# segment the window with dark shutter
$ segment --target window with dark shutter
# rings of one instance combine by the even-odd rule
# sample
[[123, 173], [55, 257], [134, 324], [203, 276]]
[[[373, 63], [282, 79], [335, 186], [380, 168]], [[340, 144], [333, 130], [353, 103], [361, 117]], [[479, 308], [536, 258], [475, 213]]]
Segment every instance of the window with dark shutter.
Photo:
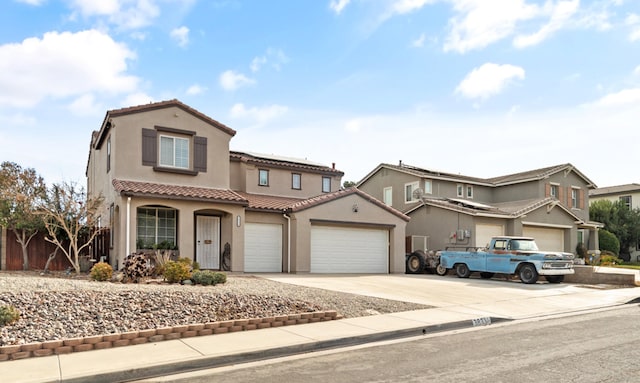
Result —
[[207, 137], [195, 136], [194, 139], [194, 171], [199, 172], [207, 172]]
[[142, 128], [142, 166], [157, 166], [157, 134], [156, 130]]

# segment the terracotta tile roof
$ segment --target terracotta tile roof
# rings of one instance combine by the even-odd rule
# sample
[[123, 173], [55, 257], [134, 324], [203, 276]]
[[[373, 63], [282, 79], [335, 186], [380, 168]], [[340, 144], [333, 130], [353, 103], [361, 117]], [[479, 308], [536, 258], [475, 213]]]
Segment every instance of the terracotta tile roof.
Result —
[[334, 175], [343, 176], [343, 172], [332, 167], [327, 166], [311, 162], [307, 160], [270, 155], [234, 151], [230, 151], [230, 157], [231, 161], [237, 161], [278, 168], [303, 170], [314, 173], [330, 174]]
[[295, 204], [305, 199], [298, 198], [253, 194], [242, 192], [236, 192], [241, 196], [248, 201], [247, 209], [263, 210], [283, 212], [290, 206]]
[[387, 205], [364, 192], [354, 187], [321, 195], [298, 202], [289, 207], [287, 211], [294, 212], [303, 210], [326, 203], [351, 195], [356, 194], [371, 203], [401, 218], [406, 221], [410, 221], [410, 218], [401, 212]]
[[245, 205], [249, 204], [247, 200], [237, 193], [231, 190], [186, 186], [152, 183], [146, 182], [130, 181], [114, 179], [112, 183], [116, 191], [126, 195], [130, 194], [136, 196], [148, 196], [161, 197], [171, 199], [178, 199], [208, 201]]

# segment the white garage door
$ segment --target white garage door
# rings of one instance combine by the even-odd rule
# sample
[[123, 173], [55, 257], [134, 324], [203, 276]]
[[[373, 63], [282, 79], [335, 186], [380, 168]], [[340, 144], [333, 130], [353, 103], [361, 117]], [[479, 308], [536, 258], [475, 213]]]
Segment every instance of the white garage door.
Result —
[[244, 272], [282, 272], [282, 225], [276, 224], [252, 223], [245, 223], [245, 245]]
[[562, 229], [527, 226], [523, 226], [523, 235], [534, 238], [539, 249], [545, 251], [564, 251], [564, 230]]
[[314, 226], [311, 230], [311, 257], [310, 272], [315, 273], [388, 273], [389, 245], [387, 230], [355, 228]]
[[491, 238], [495, 236], [500, 236], [504, 235], [504, 225], [484, 224], [476, 224], [475, 247], [486, 247], [489, 243]]

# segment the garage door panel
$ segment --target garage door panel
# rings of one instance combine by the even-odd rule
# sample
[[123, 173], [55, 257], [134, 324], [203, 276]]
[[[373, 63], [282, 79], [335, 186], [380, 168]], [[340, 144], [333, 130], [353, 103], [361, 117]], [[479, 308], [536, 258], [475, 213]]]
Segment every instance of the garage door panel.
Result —
[[282, 225], [276, 224], [248, 223], [245, 226], [245, 262], [244, 272], [282, 272]]
[[564, 251], [564, 230], [560, 229], [540, 227], [530, 226], [525, 226], [523, 229], [523, 235], [534, 238], [539, 249], [545, 251]]
[[318, 226], [311, 229], [311, 273], [388, 273], [388, 259], [389, 255], [388, 244], [388, 231], [386, 230]]
[[476, 234], [475, 247], [483, 247], [487, 246], [491, 238], [495, 236], [500, 236], [504, 235], [504, 225], [488, 224], [477, 224], [476, 227]]

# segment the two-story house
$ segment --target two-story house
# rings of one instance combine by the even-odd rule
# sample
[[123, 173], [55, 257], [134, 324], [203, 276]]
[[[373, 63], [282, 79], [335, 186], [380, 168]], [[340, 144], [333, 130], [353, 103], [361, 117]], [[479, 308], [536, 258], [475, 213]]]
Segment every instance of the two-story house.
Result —
[[362, 179], [358, 184], [358, 188], [408, 215], [411, 219], [407, 226], [407, 251], [419, 249], [440, 249], [450, 246], [483, 247], [495, 235], [521, 235], [534, 237], [542, 250], [573, 252], [580, 241], [593, 250], [598, 248], [597, 235], [598, 223], [589, 222], [588, 205], [588, 190], [596, 188], [592, 181], [570, 164], [566, 164], [488, 179], [472, 177], [425, 169], [401, 163], [397, 165], [381, 164]]
[[[640, 208], [640, 184], [633, 183], [631, 184], [619, 185], [599, 188], [589, 191], [590, 203], [600, 200], [608, 200], [612, 202], [622, 201], [629, 209], [636, 209]], [[629, 256], [628, 260], [635, 261], [640, 261], [640, 243], [628, 249]], [[621, 254], [621, 258], [626, 258], [626, 254]]]
[[86, 173], [88, 196], [104, 196], [105, 202], [99, 222], [110, 229], [110, 264], [118, 269], [128, 254], [162, 244], [176, 247], [181, 256], [196, 260], [202, 268], [252, 272], [296, 272], [400, 273], [404, 271], [404, 235], [408, 216], [355, 188], [340, 190], [342, 172], [333, 167], [291, 158], [232, 151], [228, 147], [236, 131], [177, 100], [170, 100], [150, 104], [108, 111], [99, 130], [93, 133]]

